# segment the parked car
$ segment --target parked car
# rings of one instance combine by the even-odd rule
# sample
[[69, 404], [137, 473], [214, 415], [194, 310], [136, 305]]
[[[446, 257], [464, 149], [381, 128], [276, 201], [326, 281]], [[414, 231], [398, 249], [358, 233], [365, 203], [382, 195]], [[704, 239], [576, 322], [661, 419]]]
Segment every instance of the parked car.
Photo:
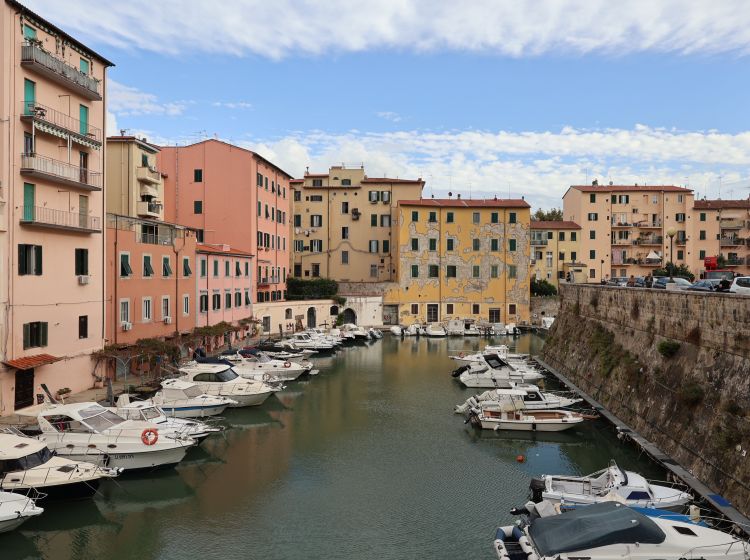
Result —
[[[689, 281], [684, 278], [678, 277], [674, 277], [673, 280], [676, 285], [676, 289], [681, 290], [686, 290], [693, 285]], [[658, 277], [654, 278], [653, 288], [662, 289], [666, 289], [666, 284], [670, 282], [670, 278], [666, 276], [662, 277]]]
[[627, 285], [628, 277], [612, 277], [607, 281], [606, 285], [611, 286], [623, 287]]
[[717, 279], [713, 280], [705, 279], [694, 282], [693, 285], [686, 289], [689, 291], [708, 292], [716, 292], [720, 281], [721, 280]]
[[743, 295], [750, 295], [750, 276], [740, 276], [734, 278], [729, 290], [732, 293]]

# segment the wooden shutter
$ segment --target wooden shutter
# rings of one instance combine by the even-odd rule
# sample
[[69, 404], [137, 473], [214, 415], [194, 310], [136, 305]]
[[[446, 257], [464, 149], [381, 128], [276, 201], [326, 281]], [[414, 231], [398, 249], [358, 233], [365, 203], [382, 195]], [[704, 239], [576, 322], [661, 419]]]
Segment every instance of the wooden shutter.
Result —
[[48, 345], [48, 322], [40, 322], [40, 346], [45, 347]]
[[18, 265], [19, 269], [18, 271], [19, 275], [27, 275], [28, 273], [27, 252], [28, 246], [23, 244], [18, 244]]
[[37, 275], [42, 275], [42, 246], [33, 246], [34, 248], [35, 268], [34, 273]]
[[25, 349], [29, 348], [30, 342], [30, 323], [25, 323], [27, 324], [23, 324], [23, 348]]

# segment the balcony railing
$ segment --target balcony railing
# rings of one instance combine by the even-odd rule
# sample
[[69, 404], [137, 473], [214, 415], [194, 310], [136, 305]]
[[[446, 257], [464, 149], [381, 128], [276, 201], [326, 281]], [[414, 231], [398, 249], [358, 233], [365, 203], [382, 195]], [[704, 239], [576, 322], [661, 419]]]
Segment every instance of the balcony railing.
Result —
[[614, 239], [610, 242], [612, 246], [618, 246], [631, 245], [632, 241], [629, 239]]
[[531, 245], [534, 246], [545, 246], [549, 243], [547, 239], [536, 239], [532, 238], [531, 241]]
[[84, 214], [53, 209], [45, 207], [31, 206], [24, 205], [23, 208], [23, 215], [20, 223], [25, 225], [92, 233], [101, 231], [101, 225], [100, 218]]
[[257, 283], [260, 286], [268, 285], [272, 284], [276, 284], [280, 283], [280, 277], [276, 276], [268, 276], [270, 277], [258, 278]]
[[745, 227], [745, 221], [741, 219], [722, 219], [720, 222], [721, 229], [741, 229]]
[[173, 241], [172, 237], [169, 235], [151, 233], [141, 232], [136, 235], [136, 240], [141, 243], [147, 244], [162, 245], [172, 245]]
[[28, 66], [42, 74], [63, 84], [89, 100], [102, 100], [99, 90], [100, 85], [99, 81], [42, 49], [39, 45], [33, 42], [26, 42], [22, 45], [21, 56], [21, 66]]
[[744, 240], [742, 238], [734, 237], [721, 237], [720, 240], [720, 246], [725, 247], [738, 246], [744, 244]]
[[102, 189], [102, 177], [101, 173], [43, 156], [35, 154], [21, 154], [21, 174], [27, 175], [38, 176], [60, 183], [92, 191]]
[[139, 181], [141, 181], [154, 184], [158, 184], [161, 180], [161, 175], [156, 169], [148, 167], [143, 166], [139, 166], [137, 169], [136, 176]]
[[[70, 135], [73, 141], [86, 146], [100, 147], [102, 138], [101, 129], [81, 121], [45, 105], [32, 101], [23, 101], [21, 104], [21, 118], [30, 120], [52, 127], [47, 132], [54, 134], [59, 136], [60, 132]], [[44, 131], [44, 126], [41, 126], [40, 129]], [[52, 131], [60, 131], [56, 133]]]
[[633, 245], [661, 245], [663, 242], [663, 236], [654, 236], [652, 237], [644, 237], [633, 240]]
[[743, 258], [739, 258], [735, 257], [736, 258], [727, 258], [726, 261], [726, 265], [729, 266], [737, 266], [744, 265], [746, 261], [747, 260]]
[[634, 225], [639, 228], [661, 228], [662, 226], [662, 222], [657, 220], [652, 222], [647, 221], [637, 222]]

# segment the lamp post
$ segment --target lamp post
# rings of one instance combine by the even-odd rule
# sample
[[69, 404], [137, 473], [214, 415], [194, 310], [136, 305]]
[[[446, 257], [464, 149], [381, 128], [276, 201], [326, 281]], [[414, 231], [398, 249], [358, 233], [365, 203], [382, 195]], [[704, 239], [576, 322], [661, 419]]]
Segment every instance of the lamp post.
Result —
[[601, 259], [600, 264], [600, 282], [603, 283], [604, 283], [603, 270], [604, 259]]
[[673, 243], [674, 237], [677, 232], [675, 228], [669, 228], [666, 233], [670, 240], [670, 282], [674, 282], [673, 275], [674, 268], [673, 257]]

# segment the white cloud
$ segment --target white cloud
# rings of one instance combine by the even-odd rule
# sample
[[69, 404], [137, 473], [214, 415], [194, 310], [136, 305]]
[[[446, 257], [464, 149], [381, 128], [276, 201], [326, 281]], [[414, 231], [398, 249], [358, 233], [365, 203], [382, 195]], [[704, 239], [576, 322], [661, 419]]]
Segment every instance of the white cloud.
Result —
[[383, 111], [375, 113], [377, 116], [386, 120], [396, 123], [401, 121], [402, 117], [397, 113], [390, 111]]
[[600, 53], [615, 54], [649, 51], [687, 53], [736, 52], [745, 55], [750, 51], [750, 12], [744, 0], [617, 0], [476, 0], [468, 3], [446, 0], [330, 0], [326, 2], [245, 0], [224, 0], [219, 8], [212, 2], [176, 0], [113, 2], [78, 0], [73, 10], [70, 2], [54, 2], [50, 0], [29, 0], [27, 4], [78, 37], [113, 46], [176, 54], [197, 51], [237, 55], [252, 53], [276, 59], [296, 53], [352, 52], [386, 48], [417, 51], [462, 50], [495, 53], [516, 57], [553, 53]]
[[136, 88], [122, 84], [110, 78], [107, 82], [107, 94], [108, 110], [118, 116], [149, 115], [177, 116], [182, 114], [189, 103], [185, 101], [169, 102], [160, 102], [156, 95], [142, 91]]
[[250, 109], [254, 106], [251, 103], [242, 101], [238, 102], [224, 102], [218, 101], [212, 103], [211, 106], [217, 107], [235, 110], [236, 109]]

